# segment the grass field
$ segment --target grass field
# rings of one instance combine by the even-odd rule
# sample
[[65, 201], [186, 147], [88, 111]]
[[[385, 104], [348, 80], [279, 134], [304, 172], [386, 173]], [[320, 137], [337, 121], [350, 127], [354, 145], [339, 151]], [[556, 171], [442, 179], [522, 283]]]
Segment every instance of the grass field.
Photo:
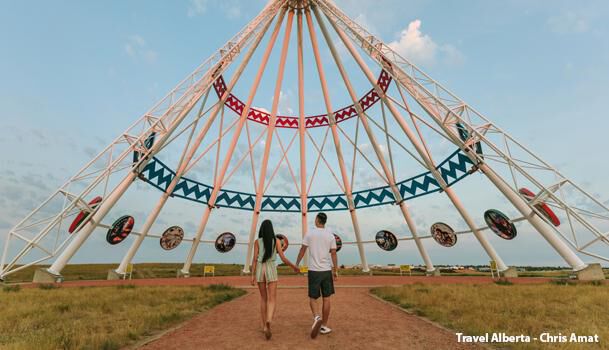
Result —
[[0, 349], [118, 349], [141, 338], [170, 327], [202, 311], [241, 295], [245, 291], [222, 285], [213, 285], [206, 287], [137, 287], [130, 285], [115, 287], [71, 288], [59, 288], [54, 285], [42, 285], [38, 288], [21, 289], [17, 286], [6, 286], [0, 289]]
[[606, 307], [609, 296], [609, 284], [565, 284], [551, 283], [539, 285], [427, 285], [419, 284], [396, 287], [385, 287], [373, 289], [373, 293], [412, 312], [467, 335], [482, 335], [486, 333], [501, 332], [512, 335], [522, 334], [537, 337], [544, 332], [555, 334], [569, 335], [573, 332], [579, 335], [598, 335], [601, 340], [601, 344], [547, 343], [534, 342], [527, 344], [494, 344], [498, 348], [523, 349], [609, 349], [609, 316]]
[[[117, 268], [118, 264], [72, 264], [66, 266], [62, 272], [65, 281], [78, 280], [102, 280], [106, 279], [108, 270]], [[139, 264], [135, 264], [133, 275], [133, 279], [154, 278], [174, 278], [178, 269], [181, 269], [183, 265], [178, 263], [143, 263]], [[48, 267], [48, 265], [40, 265], [35, 267], [30, 267], [7, 276], [6, 282], [10, 283], [19, 282], [31, 282], [36, 268]], [[519, 276], [524, 277], [539, 277], [568, 278], [571, 272], [563, 269], [564, 270], [542, 271], [525, 271], [519, 272]], [[215, 266], [216, 276], [239, 276], [243, 267], [244, 266], [236, 264], [209, 264]], [[490, 276], [490, 272], [485, 272], [469, 271], [465, 273], [448, 271], [441, 269], [443, 275], [458, 276]], [[393, 270], [372, 268], [373, 275], [399, 275], [399, 271]], [[191, 276], [196, 277], [203, 275], [203, 266], [207, 264], [193, 264], [191, 268]], [[369, 275], [358, 269], [340, 269], [340, 275]], [[293, 275], [294, 273], [289, 267], [283, 266], [279, 266], [278, 271], [280, 275]], [[413, 270], [412, 275], [424, 275], [423, 271]], [[605, 269], [605, 274], [609, 279], [609, 270]]]
[[[72, 264], [66, 266], [62, 272], [65, 281], [80, 280], [102, 280], [106, 279], [108, 270], [117, 268], [118, 264]], [[154, 278], [175, 278], [177, 270], [181, 269], [184, 264], [172, 263], [143, 263], [134, 265], [133, 279]], [[6, 282], [10, 283], [19, 282], [31, 282], [35, 271], [38, 268], [48, 267], [48, 265], [41, 265], [34, 267], [30, 267], [7, 276]], [[243, 267], [244, 266], [236, 264], [208, 264], [215, 266], [215, 276], [239, 276]], [[203, 268], [204, 264], [193, 264], [191, 268], [191, 276], [196, 277], [203, 276]], [[366, 275], [361, 270], [343, 269], [340, 274], [349, 275]], [[283, 266], [278, 266], [278, 272], [282, 275], [293, 275], [295, 274], [289, 267]], [[397, 274], [391, 272], [380, 270], [375, 270], [375, 274]]]

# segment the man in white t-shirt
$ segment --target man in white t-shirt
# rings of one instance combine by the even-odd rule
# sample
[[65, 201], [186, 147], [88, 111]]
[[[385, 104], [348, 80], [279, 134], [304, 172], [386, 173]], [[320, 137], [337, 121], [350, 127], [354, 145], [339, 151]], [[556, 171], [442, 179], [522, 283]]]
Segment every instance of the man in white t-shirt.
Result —
[[[327, 219], [327, 215], [323, 213], [319, 213], [316, 217], [315, 222], [315, 227], [310, 229], [305, 236], [297, 259], [296, 265], [298, 266], [308, 248], [309, 249], [308, 284], [308, 293], [310, 301], [310, 305], [314, 318], [311, 334], [311, 338], [315, 338], [319, 333], [324, 334], [330, 333], [331, 329], [327, 327], [330, 311], [330, 298], [334, 291], [333, 281], [337, 279], [337, 257], [336, 252], [337, 246], [333, 233], [325, 227]], [[324, 317], [320, 317], [318, 300], [321, 295], [323, 299], [322, 311]]]

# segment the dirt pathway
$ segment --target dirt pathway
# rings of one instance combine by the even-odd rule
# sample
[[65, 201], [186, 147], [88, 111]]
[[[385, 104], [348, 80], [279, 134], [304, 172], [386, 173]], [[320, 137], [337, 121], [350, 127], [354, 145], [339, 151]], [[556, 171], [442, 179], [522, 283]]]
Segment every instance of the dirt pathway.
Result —
[[259, 299], [257, 291], [250, 289], [247, 295], [234, 301], [222, 304], [189, 320], [181, 327], [167, 333], [157, 340], [140, 347], [146, 350], [159, 349], [435, 349], [480, 349], [475, 345], [457, 344], [455, 335], [418, 318], [405, 313], [370, 296], [367, 288], [339, 288], [333, 299], [333, 307], [329, 324], [333, 331], [330, 335], [321, 335], [315, 340], [310, 339], [309, 334], [312, 321], [305, 288], [283, 288], [278, 290], [278, 306], [273, 327], [273, 338], [269, 341], [265, 340], [260, 328]]

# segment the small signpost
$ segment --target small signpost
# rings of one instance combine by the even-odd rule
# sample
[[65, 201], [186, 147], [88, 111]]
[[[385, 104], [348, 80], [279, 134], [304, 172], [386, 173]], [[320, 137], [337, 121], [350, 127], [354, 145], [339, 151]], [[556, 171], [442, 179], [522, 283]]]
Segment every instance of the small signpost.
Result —
[[125, 273], [123, 276], [123, 280], [127, 279], [127, 274], [130, 281], [132, 278], [132, 274], [134, 270], [134, 264], [130, 263], [129, 263]]
[[490, 261], [490, 266], [491, 274], [492, 278], [495, 278], [495, 271], [497, 275], [497, 277], [501, 277], [499, 275], [499, 271], [497, 270], [497, 266], [495, 261], [493, 260]]
[[205, 265], [204, 268], [204, 276], [205, 278], [207, 274], [212, 274], [215, 278], [215, 266], [211, 265]]
[[409, 276], [411, 276], [411, 269], [412, 271], [411, 265], [400, 265], [400, 275], [402, 276], [404, 272], [408, 272]]

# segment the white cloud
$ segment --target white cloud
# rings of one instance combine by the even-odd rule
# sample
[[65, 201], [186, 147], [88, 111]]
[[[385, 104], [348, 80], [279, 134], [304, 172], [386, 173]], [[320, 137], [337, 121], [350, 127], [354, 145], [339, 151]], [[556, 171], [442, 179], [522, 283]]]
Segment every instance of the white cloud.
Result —
[[209, 1], [207, 0], [190, 0], [190, 2], [187, 13], [189, 17], [194, 17], [201, 14], [205, 13]]
[[353, 18], [353, 20], [365, 29], [374, 35], [377, 35], [378, 31], [375, 25], [373, 25], [368, 17], [365, 13], [359, 13], [358, 15]]
[[135, 34], [130, 36], [124, 46], [124, 49], [128, 56], [129, 56], [136, 61], [144, 61], [148, 63], [154, 63], [156, 60], [158, 55], [157, 52], [149, 48], [144, 38], [139, 35]]
[[279, 97], [278, 112], [279, 115], [285, 115], [292, 116], [296, 115], [295, 110], [292, 106], [291, 102], [293, 94], [291, 90], [285, 91], [281, 90], [280, 93]]
[[229, 4], [227, 8], [226, 9], [226, 14], [229, 19], [233, 19], [241, 17], [241, 8], [238, 4], [234, 3], [233, 4]]
[[240, 1], [234, 0], [190, 0], [187, 12], [188, 17], [194, 17], [199, 16], [205, 14], [210, 7], [214, 7], [219, 8], [225, 15], [229, 19], [233, 19], [240, 18], [242, 14], [241, 5]]
[[448, 64], [458, 64], [462, 63], [464, 56], [457, 48], [450, 44], [440, 45], [435, 42], [430, 36], [421, 32], [421, 21], [417, 19], [409, 23], [406, 29], [401, 31], [399, 39], [391, 42], [388, 45], [400, 55], [416, 64], [433, 64], [440, 60]]
[[546, 21], [546, 23], [550, 30], [557, 33], [583, 33], [589, 31], [589, 24], [587, 19], [583, 15], [568, 11], [562, 13], [559, 15], [551, 17]]

